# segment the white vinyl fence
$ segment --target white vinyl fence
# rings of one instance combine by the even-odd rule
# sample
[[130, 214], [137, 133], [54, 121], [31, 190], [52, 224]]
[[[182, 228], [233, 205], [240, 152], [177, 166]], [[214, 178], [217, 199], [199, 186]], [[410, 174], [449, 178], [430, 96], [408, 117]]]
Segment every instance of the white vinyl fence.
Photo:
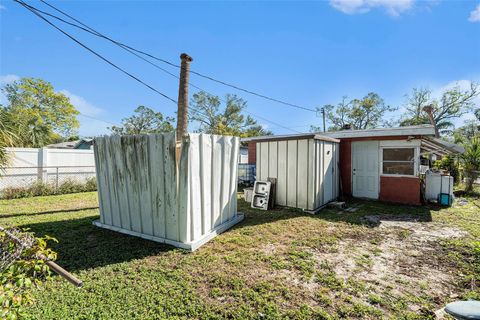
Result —
[[38, 182], [48, 183], [58, 185], [68, 180], [73, 180], [79, 182], [85, 182], [89, 179], [95, 177], [95, 164], [93, 150], [69, 149], [29, 148], [6, 148], [10, 158], [9, 166], [0, 174], [0, 194], [4, 188], [17, 188], [26, 187]]

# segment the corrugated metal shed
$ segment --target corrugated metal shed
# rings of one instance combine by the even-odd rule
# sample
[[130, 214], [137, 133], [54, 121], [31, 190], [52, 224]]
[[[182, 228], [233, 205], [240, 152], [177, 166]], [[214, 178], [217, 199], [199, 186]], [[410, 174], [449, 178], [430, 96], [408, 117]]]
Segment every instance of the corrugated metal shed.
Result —
[[277, 179], [275, 203], [279, 205], [304, 209], [310, 211], [315, 211], [339, 196], [339, 170], [338, 166], [339, 156], [339, 140], [314, 134], [308, 134], [285, 137], [266, 137], [256, 140], [256, 150], [257, 180], [267, 180], [268, 177]]
[[175, 152], [176, 141], [174, 133], [161, 134], [99, 137], [95, 139], [95, 157], [97, 168], [97, 179], [100, 203], [100, 220], [93, 223], [100, 227], [172, 245], [193, 251], [219, 233], [224, 231], [243, 219], [243, 215], [237, 213], [236, 190], [239, 138], [223, 136], [199, 134], [190, 134], [183, 139], [178, 169], [176, 165]]

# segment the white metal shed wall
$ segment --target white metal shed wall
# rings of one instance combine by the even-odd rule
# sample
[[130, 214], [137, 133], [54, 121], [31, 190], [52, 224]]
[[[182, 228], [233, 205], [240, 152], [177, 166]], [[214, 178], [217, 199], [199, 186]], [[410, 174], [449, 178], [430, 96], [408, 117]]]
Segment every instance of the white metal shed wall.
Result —
[[198, 134], [191, 134], [184, 139], [178, 169], [176, 168], [175, 151], [176, 140], [174, 133], [144, 135], [99, 137], [94, 143], [100, 206], [100, 221], [94, 222], [98, 226], [187, 249], [194, 250], [215, 236], [243, 219], [243, 215], [236, 214], [236, 182], [239, 139], [232, 137]]
[[275, 203], [279, 205], [299, 208], [307, 210], [315, 210], [338, 197], [339, 181], [338, 163], [339, 159], [339, 144], [335, 142], [312, 139], [283, 140], [259, 142], [256, 143], [257, 152], [256, 167], [257, 180], [267, 180], [268, 177], [277, 179]]

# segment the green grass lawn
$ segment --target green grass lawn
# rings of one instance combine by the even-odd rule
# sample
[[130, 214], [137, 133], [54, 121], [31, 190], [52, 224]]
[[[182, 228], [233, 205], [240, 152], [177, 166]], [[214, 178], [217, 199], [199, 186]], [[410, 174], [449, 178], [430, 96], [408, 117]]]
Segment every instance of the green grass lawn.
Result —
[[[433, 312], [453, 300], [463, 298], [480, 298], [480, 242], [480, 201], [478, 197], [465, 197], [467, 203], [449, 208], [397, 206], [367, 201], [354, 201], [349, 204], [359, 209], [352, 213], [327, 208], [314, 216], [290, 209], [279, 209], [269, 212], [252, 210], [240, 199], [238, 208], [247, 215], [244, 221], [191, 254], [178, 249], [94, 227], [91, 222], [99, 216], [96, 192], [0, 201], [0, 225], [12, 225], [30, 229], [40, 236], [47, 234], [58, 239], [60, 243], [51, 245], [59, 253], [57, 262], [84, 281], [84, 288], [78, 289], [56, 276], [44, 286], [35, 290], [36, 304], [30, 309], [33, 319], [158, 319], [171, 318], [198, 319], [223, 318], [262, 319], [292, 318], [301, 319], [358, 318], [375, 319], [382, 318], [424, 319], [433, 316]], [[379, 225], [365, 220], [365, 216], [377, 216], [383, 221]]]

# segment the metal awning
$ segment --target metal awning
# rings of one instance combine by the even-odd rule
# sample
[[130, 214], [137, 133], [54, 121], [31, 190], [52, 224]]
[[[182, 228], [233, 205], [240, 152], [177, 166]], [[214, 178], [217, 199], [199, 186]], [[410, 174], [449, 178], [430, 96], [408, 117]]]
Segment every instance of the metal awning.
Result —
[[454, 153], [462, 153], [465, 151], [463, 147], [459, 145], [433, 137], [422, 137], [421, 142], [421, 149], [427, 153], [431, 153], [442, 156]]

